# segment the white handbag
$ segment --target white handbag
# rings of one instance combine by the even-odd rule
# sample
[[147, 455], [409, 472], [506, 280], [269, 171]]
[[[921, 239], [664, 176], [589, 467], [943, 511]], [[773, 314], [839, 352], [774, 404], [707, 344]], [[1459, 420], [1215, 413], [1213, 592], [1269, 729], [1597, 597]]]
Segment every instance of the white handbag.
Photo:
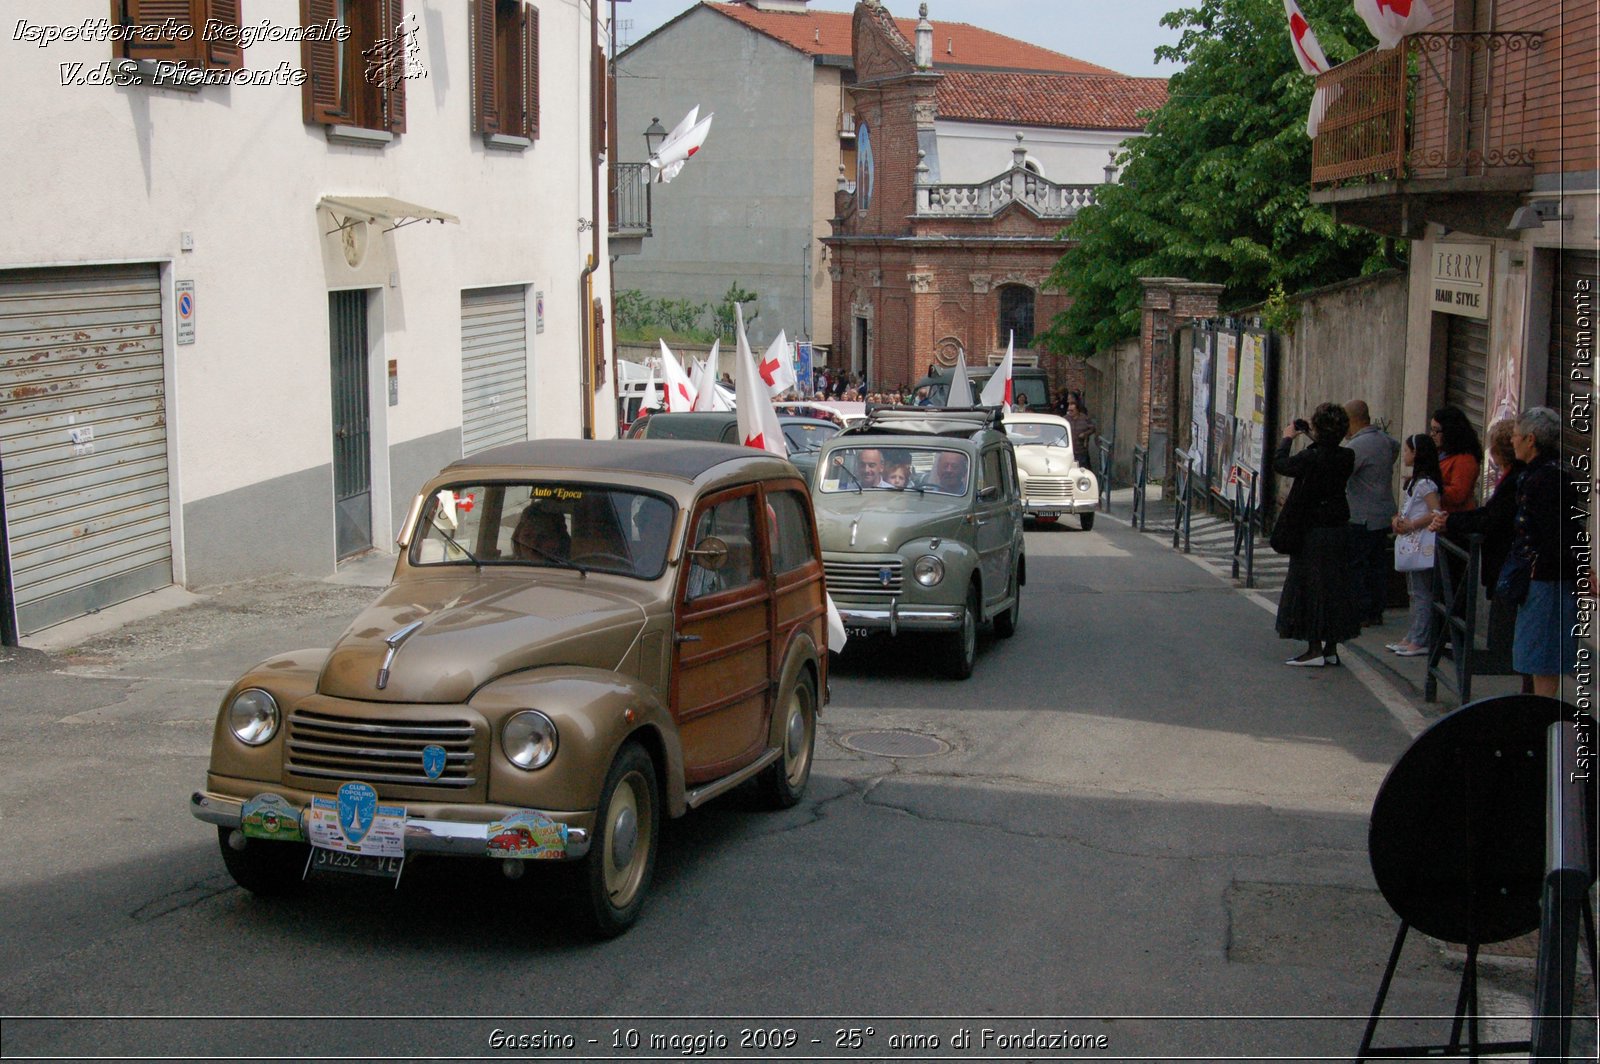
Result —
[[1395, 568], [1399, 571], [1418, 571], [1433, 568], [1436, 543], [1436, 534], [1431, 530], [1423, 529], [1397, 536], [1395, 542]]

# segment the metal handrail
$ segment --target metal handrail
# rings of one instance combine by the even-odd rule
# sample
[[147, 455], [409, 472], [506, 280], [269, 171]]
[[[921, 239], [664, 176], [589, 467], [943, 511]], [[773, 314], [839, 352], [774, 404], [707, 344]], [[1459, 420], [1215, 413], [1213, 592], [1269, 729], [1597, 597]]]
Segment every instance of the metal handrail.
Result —
[[1134, 474], [1133, 495], [1133, 510], [1130, 520], [1134, 528], [1142, 531], [1145, 527], [1147, 486], [1149, 451], [1147, 447], [1135, 445], [1133, 455]]
[[652, 235], [652, 198], [649, 165], [645, 163], [614, 163], [611, 167], [610, 210], [609, 231], [614, 234], [637, 234], [648, 236]]
[[1113, 461], [1114, 444], [1104, 436], [1097, 436], [1099, 496], [1098, 509], [1109, 513], [1111, 509], [1111, 473]]
[[[1424, 699], [1429, 702], [1437, 701], [1438, 683], [1442, 682], [1456, 692], [1460, 703], [1464, 704], [1471, 700], [1472, 660], [1475, 647], [1477, 592], [1481, 563], [1482, 535], [1474, 533], [1464, 536], [1467, 546], [1463, 548], [1443, 536], [1436, 536], [1435, 562], [1433, 571], [1434, 595], [1433, 608], [1436, 618], [1443, 617], [1443, 623], [1437, 624], [1429, 647], [1427, 676], [1424, 685]], [[1447, 558], [1454, 558], [1462, 562], [1459, 582], [1452, 588]], [[1453, 657], [1453, 670], [1446, 670], [1438, 666], [1449, 641]], [[1464, 604], [1458, 615], [1456, 604], [1459, 599]]]
[[1191, 553], [1191, 541], [1193, 498], [1192, 485], [1195, 456], [1191, 453], [1183, 453], [1183, 461], [1177, 472], [1174, 524], [1172, 547], [1178, 550], [1181, 540], [1183, 553]]
[[1240, 576], [1241, 554], [1243, 555], [1244, 587], [1254, 588], [1253, 563], [1257, 506], [1257, 485], [1260, 473], [1246, 465], [1237, 465], [1233, 481], [1232, 518], [1233, 527], [1232, 576], [1236, 579]]

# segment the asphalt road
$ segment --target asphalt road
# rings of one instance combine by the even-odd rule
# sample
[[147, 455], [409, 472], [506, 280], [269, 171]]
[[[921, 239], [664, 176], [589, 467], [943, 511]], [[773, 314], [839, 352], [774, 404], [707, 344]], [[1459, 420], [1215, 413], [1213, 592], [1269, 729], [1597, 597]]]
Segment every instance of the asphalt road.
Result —
[[[666, 827], [652, 897], [635, 929], [598, 945], [569, 927], [559, 892], [538, 876], [511, 883], [478, 863], [413, 861], [397, 890], [364, 881], [316, 881], [295, 900], [263, 902], [234, 887], [221, 866], [213, 830], [189, 817], [186, 798], [203, 777], [215, 702], [236, 672], [271, 651], [327, 643], [373, 591], [288, 580], [223, 588], [201, 603], [48, 655], [27, 651], [0, 664], [0, 995], [3, 1055], [614, 1059], [842, 1057], [848, 1059], [1312, 1059], [1353, 1055], [1396, 925], [1372, 881], [1366, 855], [1367, 814], [1382, 779], [1411, 737], [1352, 669], [1288, 670], [1268, 613], [1210, 573], [1128, 527], [1103, 519], [1091, 534], [1063, 524], [1028, 532], [1029, 578], [1017, 636], [983, 640], [971, 681], [938, 679], [936, 652], [909, 639], [859, 641], [835, 665], [809, 795], [796, 809], [772, 814], [738, 791]], [[1387, 1014], [1449, 1014], [1460, 967], [1441, 946], [1412, 936]], [[1487, 971], [1485, 1010], [1526, 1015], [1531, 967]], [[851, 747], [876, 730], [937, 738], [944, 751], [917, 759], [874, 756]], [[1385, 1023], [1379, 1042], [1442, 1041], [1448, 1019]], [[1485, 1036], [1524, 1036], [1526, 1023], [1489, 1023]]]

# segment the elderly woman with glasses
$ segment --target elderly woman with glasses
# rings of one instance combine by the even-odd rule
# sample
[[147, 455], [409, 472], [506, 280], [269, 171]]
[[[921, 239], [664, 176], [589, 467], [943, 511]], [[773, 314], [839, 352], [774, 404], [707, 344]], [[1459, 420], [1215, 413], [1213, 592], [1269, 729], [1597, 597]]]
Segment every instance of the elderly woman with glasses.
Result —
[[1583, 514], [1588, 504], [1572, 505], [1580, 497], [1560, 464], [1561, 423], [1557, 414], [1548, 407], [1535, 407], [1520, 415], [1511, 439], [1517, 458], [1527, 465], [1517, 483], [1513, 541], [1505, 566], [1529, 566], [1526, 597], [1517, 612], [1512, 665], [1516, 671], [1531, 677], [1533, 694], [1559, 697], [1560, 675], [1575, 672], [1577, 648], [1576, 556], [1586, 537]]

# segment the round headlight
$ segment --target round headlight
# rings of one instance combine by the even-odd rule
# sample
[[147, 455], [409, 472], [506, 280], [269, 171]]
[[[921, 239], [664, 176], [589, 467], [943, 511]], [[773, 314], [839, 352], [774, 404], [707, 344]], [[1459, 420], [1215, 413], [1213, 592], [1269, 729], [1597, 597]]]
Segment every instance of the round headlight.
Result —
[[1092, 483], [1089, 478], [1085, 477], [1079, 479], [1077, 483], [1077, 490], [1081, 493], [1089, 494], [1092, 490]]
[[931, 587], [941, 582], [945, 574], [945, 568], [942, 562], [938, 557], [931, 555], [924, 555], [915, 562], [913, 569], [915, 579], [924, 586]]
[[502, 729], [502, 745], [508, 759], [520, 768], [527, 770], [539, 769], [550, 762], [558, 748], [557, 728], [547, 716], [536, 710], [524, 710], [508, 719]]
[[228, 715], [230, 729], [238, 740], [250, 746], [259, 746], [269, 741], [276, 733], [279, 722], [279, 709], [273, 697], [264, 690], [251, 688], [240, 692], [230, 703]]

